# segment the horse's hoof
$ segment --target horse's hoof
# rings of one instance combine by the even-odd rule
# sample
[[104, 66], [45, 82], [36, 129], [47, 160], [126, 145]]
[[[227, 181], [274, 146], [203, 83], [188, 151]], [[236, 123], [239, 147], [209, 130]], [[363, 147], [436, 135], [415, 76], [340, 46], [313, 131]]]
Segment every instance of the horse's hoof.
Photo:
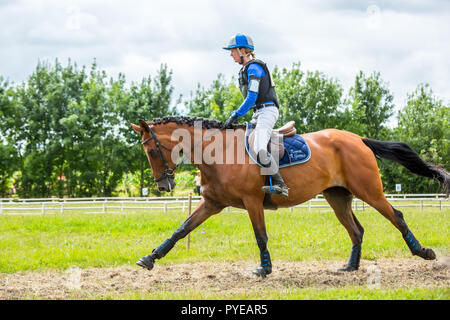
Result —
[[434, 260], [436, 259], [436, 255], [432, 249], [428, 248], [423, 248], [416, 254], [418, 255], [424, 259], [427, 260]]
[[253, 274], [259, 277], [265, 278], [272, 272], [271, 268], [258, 267], [257, 269], [253, 270]]
[[151, 270], [153, 269], [154, 265], [154, 259], [149, 255], [146, 256], [141, 258], [140, 258], [138, 262], [136, 262], [136, 264], [146, 269]]
[[358, 269], [359, 268], [349, 265], [345, 266], [344, 268], [340, 268], [336, 271], [341, 272], [348, 272], [357, 271]]

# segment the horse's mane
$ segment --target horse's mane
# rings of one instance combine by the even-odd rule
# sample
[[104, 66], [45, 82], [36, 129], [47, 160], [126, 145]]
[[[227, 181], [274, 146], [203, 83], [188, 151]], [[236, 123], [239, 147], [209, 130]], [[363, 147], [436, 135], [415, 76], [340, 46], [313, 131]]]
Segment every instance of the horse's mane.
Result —
[[[202, 128], [207, 129], [222, 129], [224, 123], [218, 120], [199, 117], [183, 116], [165, 116], [165, 117], [153, 119], [150, 124], [155, 125], [165, 124], [171, 122], [179, 124], [184, 124], [190, 126], [194, 126], [194, 123], [200, 121], [202, 125]], [[245, 128], [245, 124], [234, 124], [233, 129], [241, 128]]]

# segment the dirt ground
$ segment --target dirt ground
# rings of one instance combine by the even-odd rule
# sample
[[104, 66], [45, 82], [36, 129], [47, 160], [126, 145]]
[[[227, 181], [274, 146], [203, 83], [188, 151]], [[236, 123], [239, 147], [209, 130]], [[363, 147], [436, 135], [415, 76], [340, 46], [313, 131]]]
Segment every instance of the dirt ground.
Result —
[[293, 262], [283, 261], [274, 261], [273, 273], [265, 279], [256, 278], [251, 272], [257, 265], [253, 262], [244, 261], [229, 263], [215, 263], [203, 262], [187, 264], [165, 265], [156, 265], [151, 272], [138, 267], [126, 266], [114, 268], [90, 268], [84, 269], [72, 268], [63, 271], [21, 272], [10, 274], [0, 273], [0, 299], [79, 299], [92, 297], [101, 298], [109, 295], [124, 294], [131, 292], [183, 292], [194, 289], [200, 292], [208, 292], [226, 294], [253, 292], [266, 289], [283, 291], [288, 289], [315, 288], [327, 289], [347, 286], [376, 287], [381, 289], [404, 288], [450, 288], [450, 257], [442, 257], [434, 261], [426, 261], [415, 257], [406, 259], [381, 259], [374, 261], [362, 260], [360, 270], [353, 272], [336, 272], [342, 266], [342, 262], [330, 261]]

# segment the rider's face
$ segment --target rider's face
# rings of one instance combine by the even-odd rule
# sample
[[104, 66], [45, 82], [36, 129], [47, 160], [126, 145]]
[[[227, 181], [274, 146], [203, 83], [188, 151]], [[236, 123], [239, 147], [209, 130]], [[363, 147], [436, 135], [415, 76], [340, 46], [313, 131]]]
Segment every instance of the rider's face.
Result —
[[238, 49], [236, 48], [232, 48], [230, 51], [230, 55], [234, 60], [236, 63], [240, 63], [241, 61], [240, 55]]

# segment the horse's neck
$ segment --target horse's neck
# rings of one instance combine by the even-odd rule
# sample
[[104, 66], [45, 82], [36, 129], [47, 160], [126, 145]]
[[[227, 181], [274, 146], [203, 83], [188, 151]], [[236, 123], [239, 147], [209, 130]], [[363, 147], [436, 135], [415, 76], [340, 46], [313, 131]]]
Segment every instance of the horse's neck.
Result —
[[[216, 128], [207, 129], [205, 128], [198, 128], [186, 125], [180, 126], [170, 126], [165, 134], [172, 149], [176, 148], [183, 149], [183, 154], [184, 160], [189, 159], [190, 163], [194, 164], [201, 172], [207, 175], [214, 175], [222, 164], [228, 163], [226, 156], [227, 152], [234, 158], [236, 152], [242, 152], [241, 156], [246, 157], [244, 143], [245, 130], [240, 131], [223, 130]], [[214, 155], [219, 153], [222, 160], [218, 163], [214, 161], [207, 161], [206, 157], [210, 156], [209, 151], [215, 149]], [[176, 130], [183, 129], [179, 131]]]
[[[217, 128], [205, 129], [207, 128], [196, 128], [192, 126], [184, 126], [176, 129], [183, 129], [187, 130], [182, 135], [183, 137], [182, 141], [177, 141], [178, 135], [173, 135], [174, 139], [172, 142], [175, 148], [178, 144], [183, 150], [183, 156], [196, 166], [203, 172], [213, 172], [216, 170], [218, 163], [204, 160], [204, 153], [208, 148], [215, 147], [216, 152], [219, 152], [224, 159], [227, 147], [225, 130]], [[210, 145], [214, 142], [214, 146]], [[175, 129], [171, 132], [174, 133]], [[189, 138], [186, 137], [187, 134]]]

